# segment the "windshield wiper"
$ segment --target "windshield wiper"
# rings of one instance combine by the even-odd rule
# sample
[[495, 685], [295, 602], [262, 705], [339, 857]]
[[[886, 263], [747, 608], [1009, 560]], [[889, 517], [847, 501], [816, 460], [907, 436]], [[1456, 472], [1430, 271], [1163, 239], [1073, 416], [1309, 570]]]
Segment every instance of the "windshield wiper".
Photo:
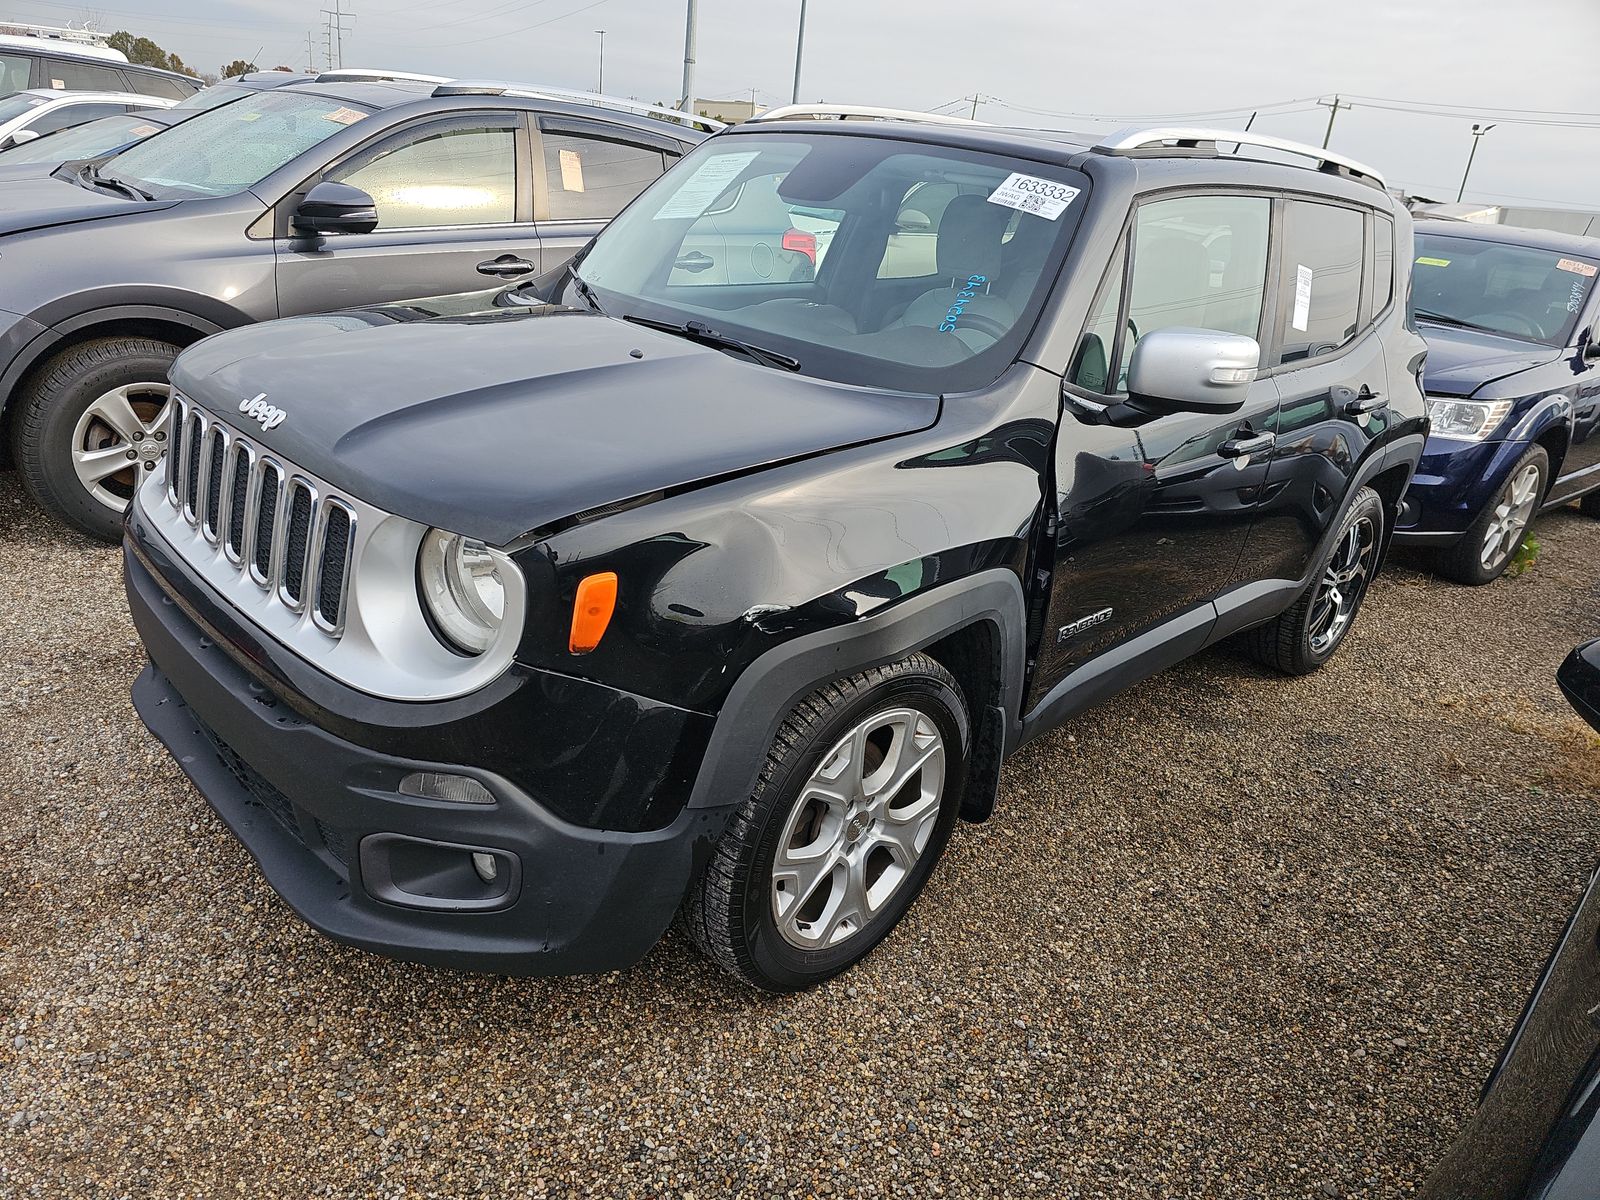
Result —
[[688, 339], [714, 348], [731, 350], [743, 354], [761, 365], [789, 371], [799, 371], [801, 362], [792, 357], [724, 334], [698, 321], [692, 320], [679, 324], [633, 315], [624, 315], [624, 320]]
[[569, 261], [566, 268], [566, 274], [574, 285], [574, 289], [592, 311], [597, 314], [604, 315], [604, 310], [589, 284], [579, 275], [574, 261]]
[[1515, 336], [1504, 331], [1455, 317], [1419, 309], [1414, 311], [1413, 315], [1418, 319], [1450, 327], [1469, 329], [1507, 336]]
[[97, 166], [91, 162], [80, 172], [80, 177], [99, 187], [119, 192], [133, 199], [148, 201], [155, 199], [153, 194], [122, 179], [101, 174]]

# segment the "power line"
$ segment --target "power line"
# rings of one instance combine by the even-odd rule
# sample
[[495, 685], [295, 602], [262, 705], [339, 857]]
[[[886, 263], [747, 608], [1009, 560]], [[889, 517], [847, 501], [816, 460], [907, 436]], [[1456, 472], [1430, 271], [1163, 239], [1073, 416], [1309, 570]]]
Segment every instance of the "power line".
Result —
[[605, 4], [609, 0], [592, 0], [588, 4], [551, 18], [546, 19], [515, 30], [506, 31], [458, 42], [436, 44], [433, 48], [438, 49], [451, 48], [479, 44], [488, 41], [494, 41], [517, 36], [530, 31], [577, 15]]

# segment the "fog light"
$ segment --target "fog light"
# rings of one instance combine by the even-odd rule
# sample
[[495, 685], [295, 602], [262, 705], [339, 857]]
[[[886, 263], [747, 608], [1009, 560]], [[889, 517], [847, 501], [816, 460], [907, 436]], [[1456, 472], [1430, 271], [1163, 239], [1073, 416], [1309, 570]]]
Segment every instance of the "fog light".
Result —
[[415, 772], [403, 777], [398, 789], [400, 793], [421, 798], [458, 803], [479, 804], [494, 804], [494, 797], [482, 783], [469, 777], [437, 772]]
[[486, 883], [493, 883], [498, 875], [498, 859], [493, 853], [475, 852], [471, 856], [473, 867], [480, 878]]

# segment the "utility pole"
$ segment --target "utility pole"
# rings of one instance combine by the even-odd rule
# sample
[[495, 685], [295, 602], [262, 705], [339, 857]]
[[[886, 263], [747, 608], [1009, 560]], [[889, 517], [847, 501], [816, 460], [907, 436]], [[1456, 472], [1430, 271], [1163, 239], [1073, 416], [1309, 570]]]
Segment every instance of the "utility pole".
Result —
[[680, 104], [680, 110], [694, 116], [695, 52], [697, 33], [697, 0], [687, 0], [686, 23], [686, 34], [683, 81], [683, 95]]
[[791, 103], [798, 104], [800, 100], [800, 89], [807, 6], [806, 0], [801, 0], [800, 7], [796, 49], [795, 67]]
[[313, 45], [313, 32], [308, 30], [306, 35], [307, 47], [307, 72], [314, 74], [316, 70], [315, 63]]
[[1473, 163], [1480, 138], [1495, 127], [1495, 124], [1481, 125], [1475, 123], [1472, 127], [1472, 143], [1457, 199], [1458, 203], [1462, 201], [1467, 182]]
[[1341, 109], [1348, 110], [1353, 106], [1342, 104], [1340, 97], [1337, 93], [1331, 102], [1322, 100], [1317, 101], [1317, 105], [1330, 108], [1330, 116], [1321, 148], [1328, 149], [1335, 118]]
[[597, 92], [604, 93], [603, 77], [604, 67], [604, 50], [606, 29], [598, 29], [593, 31], [599, 38], [599, 58], [598, 69]]
[[342, 47], [342, 36], [345, 31], [343, 24], [346, 15], [342, 10], [342, 0], [333, 0], [333, 8], [321, 10], [328, 17], [332, 40], [330, 59], [340, 70], [343, 66]]

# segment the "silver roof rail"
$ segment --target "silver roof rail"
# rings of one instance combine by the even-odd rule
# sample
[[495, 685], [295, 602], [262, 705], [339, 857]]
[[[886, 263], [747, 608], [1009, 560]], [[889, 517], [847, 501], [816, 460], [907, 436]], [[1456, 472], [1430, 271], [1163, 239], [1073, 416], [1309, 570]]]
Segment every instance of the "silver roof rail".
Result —
[[428, 83], [437, 85], [449, 82], [448, 78], [425, 74], [377, 69], [345, 68], [321, 71], [316, 76], [313, 82], [358, 82], [362, 81], [381, 82], [386, 81]]
[[1217, 148], [1222, 142], [1257, 147], [1315, 160], [1319, 169], [1338, 168], [1371, 181], [1382, 187], [1386, 186], [1384, 178], [1378, 171], [1358, 161], [1325, 149], [1294, 141], [1250, 132], [1176, 126], [1127, 127], [1103, 138], [1093, 148], [1097, 153], [1122, 154], [1158, 149], [1171, 142], [1175, 148]]
[[964, 125], [981, 125], [985, 123], [954, 116], [910, 110], [866, 106], [827, 104], [796, 104], [773, 108], [757, 114], [748, 120], [757, 122], [790, 119], [862, 119]]
[[626, 98], [598, 93], [486, 80], [440, 80], [433, 94], [437, 96], [476, 95], [507, 95], [525, 98], [547, 99], [652, 117], [703, 128], [713, 133], [727, 127], [723, 122], [675, 109], [669, 109]]

